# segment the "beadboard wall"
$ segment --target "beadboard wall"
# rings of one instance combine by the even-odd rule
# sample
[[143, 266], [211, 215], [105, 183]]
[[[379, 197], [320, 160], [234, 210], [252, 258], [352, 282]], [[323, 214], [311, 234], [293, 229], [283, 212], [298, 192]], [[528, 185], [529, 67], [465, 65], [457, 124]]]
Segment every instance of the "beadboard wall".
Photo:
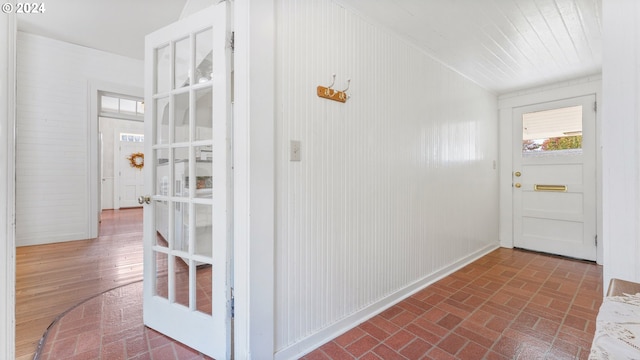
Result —
[[[277, 6], [276, 223], [276, 340], [276, 359], [294, 358], [380, 311], [385, 307], [450, 271], [498, 246], [497, 97], [458, 74], [394, 34], [329, 0], [277, 0]], [[316, 85], [330, 85], [334, 72], [336, 76], [335, 88], [342, 91], [350, 78], [349, 100], [344, 104], [316, 97]], [[301, 142], [301, 161], [290, 161], [290, 143], [293, 139]]]
[[89, 163], [96, 163], [98, 159], [89, 159], [89, 122], [98, 120], [89, 118], [89, 83], [95, 80], [131, 86], [143, 87], [143, 62], [35, 35], [19, 32], [17, 38], [17, 103], [16, 208], [16, 245], [21, 246], [89, 238]]

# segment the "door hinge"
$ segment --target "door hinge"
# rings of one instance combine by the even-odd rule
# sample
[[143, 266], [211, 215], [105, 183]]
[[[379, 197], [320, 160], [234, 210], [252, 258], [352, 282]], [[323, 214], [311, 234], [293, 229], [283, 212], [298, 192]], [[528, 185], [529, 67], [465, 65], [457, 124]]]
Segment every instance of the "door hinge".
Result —
[[235, 300], [234, 295], [233, 288], [231, 288], [231, 300], [230, 305], [231, 317], [233, 320], [235, 313]]
[[594, 108], [593, 106], [594, 112], [597, 112], [597, 101], [594, 102]]
[[595, 235], [595, 244], [596, 248], [598, 244], [598, 237], [599, 236]]
[[233, 53], [235, 49], [235, 32], [231, 32], [229, 42], [230, 47], [232, 51]]

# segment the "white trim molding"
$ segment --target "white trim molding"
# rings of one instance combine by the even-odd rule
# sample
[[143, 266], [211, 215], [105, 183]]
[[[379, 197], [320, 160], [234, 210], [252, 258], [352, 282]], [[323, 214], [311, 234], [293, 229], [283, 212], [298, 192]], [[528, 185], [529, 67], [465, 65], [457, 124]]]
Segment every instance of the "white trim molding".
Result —
[[0, 85], [0, 143], [3, 147], [0, 151], [0, 180], [0, 238], [4, 238], [5, 242], [0, 247], [0, 328], [0, 358], [7, 359], [15, 359], [15, 199], [15, 119], [16, 109], [15, 105], [16, 95], [15, 65], [16, 61], [16, 21], [14, 13], [0, 16], [0, 72], [2, 73]]
[[236, 359], [271, 359], [274, 353], [274, 302], [275, 188], [275, 53], [275, 6], [273, 0], [237, 0], [232, 2], [235, 37], [234, 70], [235, 76], [233, 149], [234, 153], [234, 257], [235, 337], [234, 354]]
[[105, 92], [126, 95], [134, 96], [138, 98], [144, 98], [144, 89], [137, 87], [118, 84], [97, 80], [89, 80], [87, 93], [88, 99], [88, 117], [89, 121], [87, 138], [88, 140], [88, 147], [87, 168], [89, 172], [87, 188], [89, 191], [88, 197], [90, 211], [87, 232], [90, 238], [98, 237], [98, 232], [99, 218], [101, 210], [101, 196], [100, 189], [101, 179], [100, 169], [101, 163], [99, 160], [100, 153], [99, 148], [99, 120], [100, 112], [98, 99], [101, 92]]

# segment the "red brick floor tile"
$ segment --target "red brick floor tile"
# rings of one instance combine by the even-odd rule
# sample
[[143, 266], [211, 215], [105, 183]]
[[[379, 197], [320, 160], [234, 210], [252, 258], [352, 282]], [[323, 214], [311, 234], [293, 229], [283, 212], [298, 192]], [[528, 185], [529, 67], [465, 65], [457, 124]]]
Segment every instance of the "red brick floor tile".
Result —
[[441, 337], [445, 336], [448, 332], [449, 334], [449, 329], [444, 328], [439, 325], [428, 320], [423, 318], [419, 318], [421, 319], [418, 319], [413, 323], [428, 331], [432, 333]]
[[482, 310], [477, 310], [469, 316], [466, 320], [474, 322], [482, 326], [484, 326], [490, 320], [495, 316]]
[[428, 343], [420, 339], [416, 339], [410, 343], [399, 352], [404, 356], [409, 359], [419, 359], [426, 355], [429, 350], [433, 346]]
[[444, 350], [453, 355], [455, 355], [468, 341], [468, 340], [454, 333], [451, 333], [445, 337], [442, 341], [437, 344], [438, 347]]
[[368, 321], [375, 325], [389, 334], [392, 334], [400, 330], [400, 327], [392, 322], [379, 315], [371, 319]]
[[384, 311], [380, 314], [380, 316], [388, 320], [390, 320], [405, 310], [397, 306], [392, 306], [392, 307]]
[[462, 320], [462, 318], [452, 314], [447, 314], [447, 315], [438, 321], [437, 324], [441, 326], [446, 329], [451, 330], [459, 324]]
[[92, 349], [85, 352], [79, 353], [68, 358], [65, 360], [94, 360], [100, 357], [100, 349], [98, 348], [94, 348], [96, 349]]
[[306, 355], [301, 358], [301, 360], [331, 360], [331, 357], [330, 357], [323, 351], [319, 348]]
[[486, 327], [490, 329], [499, 333], [500, 333], [509, 326], [512, 320], [507, 320], [501, 317], [497, 316], [493, 316], [486, 324]]
[[561, 351], [571, 356], [576, 357], [580, 350], [580, 346], [573, 343], [568, 342], [561, 339], [557, 339], [553, 342], [552, 349], [552, 350], [556, 350]]
[[141, 334], [136, 337], [127, 338], [125, 343], [127, 356], [132, 357], [149, 351], [148, 343], [146, 338]]
[[127, 359], [125, 347], [125, 340], [121, 340], [105, 345], [102, 349], [101, 356], [103, 359], [116, 360], [120, 360]]
[[421, 315], [427, 310], [422, 307], [417, 306], [409, 302], [404, 301], [397, 305], [403, 309], [416, 315]]
[[587, 320], [583, 318], [581, 318], [571, 315], [567, 315], [564, 321], [564, 324], [571, 327], [581, 331], [585, 331], [586, 325]]
[[455, 333], [462, 337], [474, 342], [487, 348], [490, 348], [500, 336], [500, 334], [491, 330], [481, 327], [474, 323], [464, 322], [462, 325], [455, 329]]
[[77, 342], [77, 337], [72, 337], [61, 340], [54, 341], [51, 351], [50, 358], [53, 359], [63, 359], [74, 355]]
[[518, 346], [518, 342], [508, 337], [502, 337], [493, 345], [493, 350], [498, 353], [508, 357], [512, 357], [516, 354], [516, 350]]
[[150, 353], [149, 352], [145, 352], [147, 353], [140, 354], [133, 357], [129, 358], [129, 360], [153, 360]]
[[487, 353], [488, 349], [471, 341], [470, 340], [460, 351], [457, 356], [458, 358], [463, 359], [482, 359], [486, 353]]
[[427, 359], [440, 360], [454, 360], [457, 358], [456, 357], [448, 353], [442, 349], [437, 347], [433, 347], [427, 354], [425, 358]]
[[201, 359], [201, 354], [193, 349], [185, 345], [178, 342], [174, 342], [173, 345], [175, 353], [176, 353], [177, 359], [184, 360]]
[[99, 349], [101, 342], [101, 333], [100, 329], [94, 329], [79, 335], [78, 338], [78, 342], [76, 346], [76, 354], [83, 353], [89, 351], [93, 349]]
[[416, 338], [416, 334], [411, 333], [403, 329], [392, 335], [383, 342], [392, 349], [397, 351], [412, 341]]
[[446, 299], [446, 297], [440, 294], [436, 294], [438, 293], [434, 294], [431, 294], [426, 298], [422, 301], [424, 302], [431, 305], [435, 306]]
[[362, 356], [359, 360], [387, 360], [380, 357], [374, 353], [373, 352], [369, 352]]
[[540, 319], [534, 327], [534, 330], [541, 332], [543, 334], [551, 336], [556, 336], [557, 333], [561, 325], [562, 324], [546, 319]]
[[373, 353], [374, 353], [382, 359], [389, 360], [406, 360], [405, 356], [401, 355], [397, 352], [386, 345], [385, 344], [381, 344], [379, 345], [373, 349]]
[[356, 357], [360, 357], [361, 356], [379, 344], [379, 341], [369, 335], [364, 336], [345, 348], [349, 353]]
[[336, 343], [341, 346], [345, 347], [350, 344], [364, 336], [366, 333], [361, 328], [357, 327], [354, 328], [339, 336], [335, 339]]
[[422, 315], [421, 318], [425, 319], [434, 323], [439, 321], [447, 315], [448, 315], [448, 313], [438, 307], [434, 307]]
[[332, 359], [351, 359], [354, 357], [342, 347], [335, 342], [329, 342], [322, 346], [320, 349], [327, 355]]
[[363, 331], [379, 341], [383, 341], [385, 339], [389, 337], [389, 333], [388, 333], [372, 323], [371, 321], [366, 321], [368, 322], [363, 323], [359, 326]]
[[494, 351], [489, 351], [485, 357], [486, 360], [509, 360], [513, 359], [513, 356], [508, 356], [498, 353]]
[[480, 296], [472, 295], [470, 297], [466, 299], [463, 303], [472, 307], [475, 308], [479, 307], [481, 305], [486, 302], [486, 299]]
[[403, 312], [396, 316], [392, 319], [391, 320], [392, 323], [400, 327], [402, 327], [406, 326], [412, 322], [417, 318], [417, 315], [413, 313], [403, 310]]
[[153, 359], [156, 360], [175, 360], [176, 356], [171, 342], [160, 347], [157, 347], [151, 350], [151, 354]]
[[406, 327], [407, 331], [413, 334], [417, 337], [431, 344], [435, 344], [442, 339], [442, 335], [437, 335], [421, 327], [416, 324], [411, 324]]

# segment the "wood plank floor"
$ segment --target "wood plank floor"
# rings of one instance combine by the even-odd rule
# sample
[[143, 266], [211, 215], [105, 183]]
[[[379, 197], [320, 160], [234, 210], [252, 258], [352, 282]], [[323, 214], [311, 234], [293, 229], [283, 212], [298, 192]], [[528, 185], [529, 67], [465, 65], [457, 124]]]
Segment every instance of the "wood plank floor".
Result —
[[111, 210], [103, 212], [99, 238], [94, 239], [24, 247], [17, 247], [16, 252], [16, 358], [20, 360], [32, 359], [40, 339], [47, 328], [57, 316], [74, 305], [92, 296], [122, 285], [141, 280], [143, 263], [142, 246], [142, 208]]

